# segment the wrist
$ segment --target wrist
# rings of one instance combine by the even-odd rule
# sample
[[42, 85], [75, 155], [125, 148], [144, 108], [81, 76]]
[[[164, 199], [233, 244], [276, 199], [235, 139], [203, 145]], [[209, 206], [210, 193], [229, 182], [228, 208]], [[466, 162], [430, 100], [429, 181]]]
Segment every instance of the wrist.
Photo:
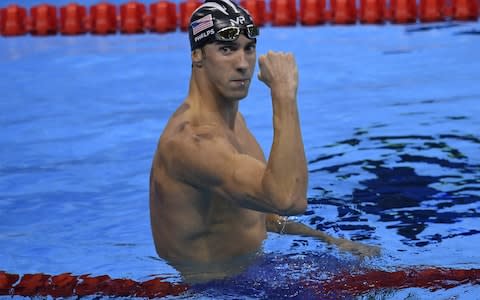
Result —
[[294, 100], [296, 99], [297, 89], [296, 85], [292, 85], [288, 83], [284, 82], [286, 83], [279, 83], [272, 85], [271, 86], [271, 92], [272, 98], [276, 98], [285, 99], [286, 102], [289, 98], [290, 100]]

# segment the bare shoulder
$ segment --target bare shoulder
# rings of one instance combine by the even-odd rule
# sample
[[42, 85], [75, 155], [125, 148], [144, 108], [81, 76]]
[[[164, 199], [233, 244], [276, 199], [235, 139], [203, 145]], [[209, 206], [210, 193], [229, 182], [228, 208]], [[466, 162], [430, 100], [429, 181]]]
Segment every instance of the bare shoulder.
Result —
[[196, 169], [201, 170], [207, 169], [206, 164], [216, 164], [225, 155], [235, 150], [229, 142], [222, 128], [213, 124], [200, 123], [193, 119], [186, 113], [182, 114], [177, 112], [173, 115], [163, 133], [159, 144], [157, 153], [163, 165], [172, 173], [176, 173], [180, 170], [188, 170], [192, 171]]
[[206, 139], [212, 138], [215, 132], [215, 127], [197, 124], [189, 112], [189, 105], [186, 103], [180, 106], [170, 119], [160, 139], [160, 150], [166, 150], [163, 148], [178, 147], [182, 147], [191, 143], [193, 139], [201, 138]]
[[178, 119], [170, 123], [165, 130], [160, 141], [160, 151], [172, 154], [175, 154], [186, 148], [190, 151], [192, 147], [199, 150], [209, 144], [214, 143], [220, 140], [222, 136], [221, 132], [215, 125], [197, 124], [187, 119]]

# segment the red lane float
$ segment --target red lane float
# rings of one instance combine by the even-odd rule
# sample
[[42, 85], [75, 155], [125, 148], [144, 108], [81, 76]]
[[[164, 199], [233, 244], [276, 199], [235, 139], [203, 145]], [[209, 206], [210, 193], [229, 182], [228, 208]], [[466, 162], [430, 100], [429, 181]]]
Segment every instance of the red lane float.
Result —
[[121, 33], [130, 34], [139, 33], [143, 33], [147, 23], [147, 17], [145, 5], [136, 1], [131, 1], [121, 5], [120, 8], [120, 29]]
[[300, 0], [300, 22], [302, 25], [311, 26], [325, 23], [327, 18], [326, 9], [326, 0]]
[[270, 0], [271, 24], [274, 26], [291, 26], [296, 25], [297, 21], [297, 17], [296, 2], [295, 0]]
[[43, 4], [32, 7], [30, 11], [30, 33], [33, 35], [52, 35], [57, 33], [57, 10], [54, 6], [46, 4]]
[[360, 11], [359, 18], [361, 23], [368, 24], [379, 24], [384, 23], [385, 19], [386, 5], [386, 0], [360, 0]]
[[151, 15], [149, 20], [150, 26], [150, 30], [154, 32], [163, 33], [176, 30], [177, 26], [176, 6], [175, 3], [166, 1], [158, 1], [158, 2], [150, 4], [150, 11]]
[[475, 0], [453, 0], [451, 11], [451, 16], [454, 20], [465, 21], [476, 21], [479, 16], [479, 3]]
[[181, 31], [187, 31], [189, 26], [190, 18], [192, 14], [203, 2], [202, 2], [198, 0], [188, 0], [185, 2], [181, 2], [180, 5], [180, 27]]
[[264, 26], [266, 23], [268, 18], [267, 17], [266, 7], [265, 0], [240, 0], [240, 5], [246, 9], [248, 10], [252, 17], [256, 26]]
[[357, 11], [356, 7], [355, 0], [331, 0], [331, 20], [333, 24], [341, 24], [345, 25], [350, 24], [355, 24], [357, 20]]
[[29, 297], [39, 296], [63, 297], [100, 295], [126, 297], [132, 296], [139, 297], [154, 298], [179, 295], [187, 290], [188, 286], [184, 284], [180, 284], [170, 283], [157, 278], [143, 282], [139, 282], [128, 279], [113, 279], [106, 275], [94, 277], [87, 275], [75, 276], [68, 273], [53, 276], [45, 274], [26, 274], [21, 276], [0, 271], [0, 296], [5, 295], [16, 296], [14, 295]]
[[4, 9], [0, 7], [0, 35], [3, 31], [4, 21], [3, 21], [5, 17], [5, 11]]
[[419, 18], [421, 22], [438, 22], [444, 20], [444, 13], [446, 5], [445, 0], [420, 0], [419, 11]]
[[91, 34], [98, 34], [103, 35], [116, 33], [117, 29], [117, 15], [116, 8], [114, 5], [107, 2], [103, 2], [90, 7], [90, 16], [88, 24]]
[[12, 4], [3, 9], [2, 18], [0, 27], [2, 30], [1, 34], [5, 36], [14, 36], [25, 35], [27, 32], [27, 12], [25, 8], [17, 5]]
[[390, 14], [389, 12], [391, 22], [394, 23], [403, 24], [412, 23], [416, 22], [417, 16], [417, 6], [415, 0], [391, 0], [390, 3]]
[[79, 5], [75, 3], [71, 3], [67, 5], [60, 8], [60, 33], [64, 35], [70, 35], [83, 34], [87, 32], [86, 24], [87, 18], [86, 7]]

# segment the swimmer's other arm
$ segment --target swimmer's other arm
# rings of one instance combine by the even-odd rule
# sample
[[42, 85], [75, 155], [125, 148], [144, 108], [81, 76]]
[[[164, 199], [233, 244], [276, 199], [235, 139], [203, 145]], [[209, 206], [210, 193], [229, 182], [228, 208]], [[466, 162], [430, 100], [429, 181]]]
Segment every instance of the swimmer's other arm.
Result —
[[268, 214], [266, 217], [266, 223], [267, 231], [283, 234], [287, 234], [304, 236], [317, 238], [329, 244], [337, 246], [341, 250], [350, 252], [353, 254], [363, 257], [380, 256], [380, 248], [351, 241], [347, 239], [340, 238], [336, 238], [322, 231], [313, 229], [299, 222], [291, 221], [286, 218], [273, 214]]

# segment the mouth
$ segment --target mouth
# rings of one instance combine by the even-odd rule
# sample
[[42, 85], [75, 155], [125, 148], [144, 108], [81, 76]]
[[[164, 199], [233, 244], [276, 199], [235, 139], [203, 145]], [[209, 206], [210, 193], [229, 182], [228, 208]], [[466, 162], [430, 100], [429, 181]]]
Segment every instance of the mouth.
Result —
[[244, 86], [248, 85], [248, 84], [250, 80], [248, 79], [233, 79], [235, 80], [231, 80], [234, 84], [240, 86]]

